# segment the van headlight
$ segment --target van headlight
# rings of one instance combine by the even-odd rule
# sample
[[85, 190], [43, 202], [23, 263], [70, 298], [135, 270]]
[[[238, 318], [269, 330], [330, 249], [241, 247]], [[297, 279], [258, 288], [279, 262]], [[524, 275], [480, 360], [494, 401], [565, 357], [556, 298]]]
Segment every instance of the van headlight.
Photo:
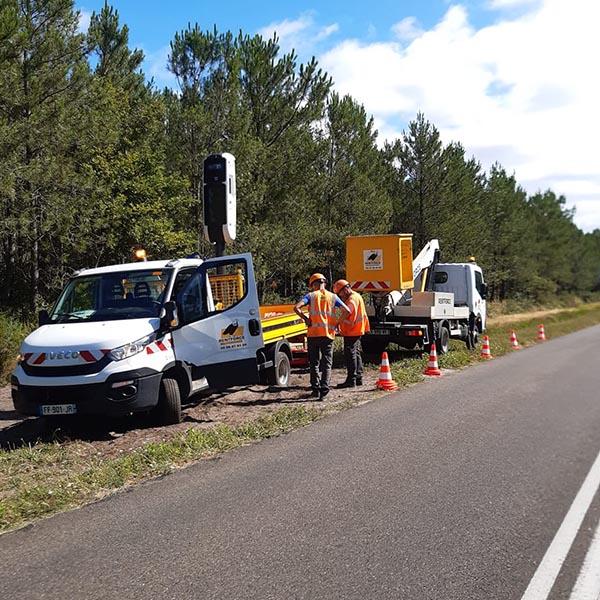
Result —
[[111, 350], [108, 354], [111, 359], [115, 361], [120, 361], [135, 355], [143, 351], [148, 345], [154, 341], [155, 337], [155, 333], [152, 334], [133, 342], [124, 345]]

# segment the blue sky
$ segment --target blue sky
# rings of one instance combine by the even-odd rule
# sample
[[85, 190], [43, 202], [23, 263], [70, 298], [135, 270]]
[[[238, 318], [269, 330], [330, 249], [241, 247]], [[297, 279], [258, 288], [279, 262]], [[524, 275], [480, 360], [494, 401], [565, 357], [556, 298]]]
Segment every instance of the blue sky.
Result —
[[[115, 0], [111, 3], [130, 30], [130, 46], [142, 49], [146, 56], [144, 71], [159, 85], [177, 85], [166, 69], [169, 42], [177, 31], [197, 22], [203, 29], [213, 28], [268, 36], [277, 30], [284, 50], [295, 48], [302, 61], [314, 56], [333, 79], [337, 91], [350, 94], [374, 116], [380, 142], [400, 136], [404, 127], [420, 110], [440, 131], [444, 142], [458, 141], [487, 169], [497, 160], [531, 193], [549, 188], [566, 196], [569, 206], [576, 205], [575, 222], [587, 232], [600, 227], [600, 172], [595, 144], [600, 137], [600, 120], [596, 115], [600, 102], [600, 79], [596, 76], [600, 39], [595, 30], [600, 18], [600, 1], [591, 0], [417, 0], [260, 2], [139, 1]], [[104, 0], [76, 0], [84, 29], [91, 13], [100, 10]]]

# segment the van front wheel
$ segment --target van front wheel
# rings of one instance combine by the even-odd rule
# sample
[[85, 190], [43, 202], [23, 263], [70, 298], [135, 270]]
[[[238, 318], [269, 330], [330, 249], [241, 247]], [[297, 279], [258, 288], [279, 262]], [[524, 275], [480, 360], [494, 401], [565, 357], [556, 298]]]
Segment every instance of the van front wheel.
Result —
[[179, 424], [182, 420], [181, 397], [178, 382], [174, 378], [165, 376], [161, 380], [158, 403], [156, 409], [156, 414], [160, 423], [166, 425]]

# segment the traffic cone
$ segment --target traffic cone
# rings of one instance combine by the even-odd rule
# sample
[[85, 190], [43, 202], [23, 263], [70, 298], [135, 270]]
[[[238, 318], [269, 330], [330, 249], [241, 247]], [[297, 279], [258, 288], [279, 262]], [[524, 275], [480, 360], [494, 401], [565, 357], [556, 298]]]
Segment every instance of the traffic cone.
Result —
[[387, 352], [383, 352], [381, 361], [380, 372], [378, 380], [376, 383], [376, 387], [382, 390], [391, 391], [398, 389], [397, 383], [393, 379], [391, 374], [388, 356]]
[[521, 346], [519, 345], [515, 331], [511, 331], [510, 341], [511, 347], [513, 350], [517, 350], [521, 349]]
[[491, 354], [489, 337], [486, 334], [482, 339], [482, 348], [481, 350], [480, 357], [484, 359], [492, 359], [493, 357]]
[[442, 374], [438, 366], [437, 356], [435, 343], [432, 343], [428, 362], [427, 367], [423, 373], [428, 376], [441, 376]]
[[543, 324], [539, 324], [538, 327], [538, 331], [537, 340], [540, 341], [546, 341], [545, 331], [544, 326]]

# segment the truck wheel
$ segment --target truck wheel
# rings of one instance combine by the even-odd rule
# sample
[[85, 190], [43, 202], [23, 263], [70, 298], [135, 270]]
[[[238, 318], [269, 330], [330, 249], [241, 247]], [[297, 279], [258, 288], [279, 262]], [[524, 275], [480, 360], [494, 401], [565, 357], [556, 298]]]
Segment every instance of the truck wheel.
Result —
[[273, 367], [269, 368], [267, 371], [267, 379], [269, 386], [286, 387], [288, 386], [291, 373], [290, 359], [285, 352], [278, 351], [275, 356]]
[[449, 345], [450, 335], [448, 328], [445, 326], [441, 326], [438, 333], [438, 337], [436, 341], [436, 349], [438, 354], [442, 355], [447, 353], [449, 349]]
[[177, 380], [166, 376], [161, 379], [158, 403], [156, 409], [156, 415], [160, 423], [166, 425], [177, 424], [182, 421], [181, 401], [180, 392]]

